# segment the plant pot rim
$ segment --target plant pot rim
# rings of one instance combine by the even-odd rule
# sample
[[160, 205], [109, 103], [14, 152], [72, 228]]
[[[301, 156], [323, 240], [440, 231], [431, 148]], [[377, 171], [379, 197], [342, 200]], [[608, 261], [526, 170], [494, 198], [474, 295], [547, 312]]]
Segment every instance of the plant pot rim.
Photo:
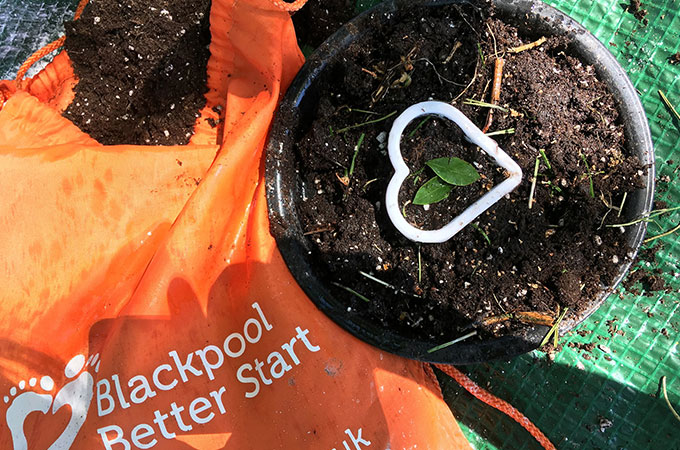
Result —
[[[314, 84], [330, 60], [363, 34], [373, 22], [384, 20], [397, 10], [464, 2], [453, 0], [388, 0], [361, 14], [345, 25], [329, 38], [311, 55], [294, 80], [283, 99], [273, 124], [266, 150], [266, 190], [271, 228], [282, 256], [293, 276], [316, 306], [340, 326], [360, 339], [386, 351], [417, 360], [449, 364], [465, 364], [512, 357], [536, 349], [549, 329], [545, 326], [531, 326], [497, 338], [462, 342], [433, 353], [426, 351], [438, 344], [417, 339], [407, 338], [362, 317], [348, 316], [345, 303], [337, 301], [316, 275], [313, 263], [307, 257], [310, 248], [301, 226], [294, 203], [298, 195], [297, 183], [289, 181], [282, 174], [294, 172], [294, 157], [292, 149], [303, 125], [306, 112], [318, 101], [318, 93], [314, 91]], [[648, 169], [644, 179], [645, 187], [634, 193], [627, 201], [639, 215], [650, 212], [653, 202], [655, 173], [653, 146], [645, 112], [634, 88], [626, 74], [609, 50], [582, 26], [556, 9], [537, 0], [492, 0], [498, 17], [527, 24], [544, 34], [549, 33], [566, 35], [570, 41], [570, 47], [581, 60], [593, 66], [616, 100], [624, 127], [627, 149], [637, 156]], [[578, 317], [566, 318], [560, 325], [560, 334], [571, 330], [600, 307], [615, 289], [629, 270], [646, 233], [646, 222], [641, 222], [627, 229], [628, 243], [633, 250], [633, 257], [621, 266], [611, 286], [603, 290]]]

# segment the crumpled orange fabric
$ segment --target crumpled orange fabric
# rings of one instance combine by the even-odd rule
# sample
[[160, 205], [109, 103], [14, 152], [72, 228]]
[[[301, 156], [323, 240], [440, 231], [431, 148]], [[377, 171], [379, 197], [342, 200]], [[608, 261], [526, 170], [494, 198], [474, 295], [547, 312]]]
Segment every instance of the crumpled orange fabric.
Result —
[[[5, 198], [0, 204], [0, 395], [0, 448], [99, 449], [366, 449], [447, 449], [470, 448], [436, 386], [420, 364], [382, 352], [348, 335], [315, 308], [290, 275], [269, 232], [262, 168], [262, 150], [279, 97], [302, 63], [289, 15], [266, 0], [213, 1], [211, 15], [212, 55], [208, 65], [208, 98], [190, 145], [173, 147], [101, 146], [59, 114], [71, 99], [75, 81], [65, 52], [11, 98], [0, 112], [0, 190]], [[212, 129], [204, 122], [216, 104], [226, 105], [223, 128]]]

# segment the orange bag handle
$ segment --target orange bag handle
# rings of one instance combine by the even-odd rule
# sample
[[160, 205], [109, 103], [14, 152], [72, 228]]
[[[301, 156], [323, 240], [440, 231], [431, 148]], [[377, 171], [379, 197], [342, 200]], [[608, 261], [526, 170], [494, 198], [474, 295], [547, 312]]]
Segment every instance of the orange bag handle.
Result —
[[294, 12], [300, 9], [306, 4], [307, 0], [295, 0], [294, 2], [290, 3], [280, 0], [272, 0], [275, 6], [279, 7], [279, 8], [289, 12]]
[[[63, 36], [47, 44], [33, 53], [20, 67], [15, 78], [17, 89], [22, 89], [23, 79], [28, 70], [38, 61], [55, 50], [63, 46], [65, 40], [65, 36]], [[74, 15], [74, 20], [78, 20], [87, 4], [88, 4], [89, 0], [80, 0]], [[0, 98], [0, 109], [6, 99], [7, 98]]]
[[[435, 364], [436, 367], [452, 378], [472, 395], [488, 405], [502, 412], [517, 422], [531, 434], [545, 450], [556, 450], [556, 448], [546, 436], [524, 415], [510, 404], [490, 393], [478, 385], [454, 366], [441, 364]], [[426, 370], [431, 376], [436, 378], [429, 364], [425, 364]]]

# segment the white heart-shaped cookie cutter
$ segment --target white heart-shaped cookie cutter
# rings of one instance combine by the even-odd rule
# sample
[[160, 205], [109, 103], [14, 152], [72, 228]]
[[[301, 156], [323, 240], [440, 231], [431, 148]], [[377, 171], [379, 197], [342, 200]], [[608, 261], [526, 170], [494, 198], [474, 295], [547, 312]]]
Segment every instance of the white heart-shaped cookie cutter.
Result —
[[[498, 146], [496, 142], [487, 136], [462, 113], [458, 109], [447, 103], [436, 101], [427, 101], [410, 106], [395, 120], [390, 131], [388, 142], [388, 151], [390, 160], [395, 170], [395, 174], [388, 184], [386, 195], [386, 209], [393, 224], [404, 236], [413, 241], [425, 243], [441, 243], [447, 241], [490, 207], [513, 190], [520, 184], [522, 177], [522, 171], [518, 164]], [[509, 177], [481, 197], [445, 226], [436, 230], [425, 230], [419, 229], [409, 224], [402, 214], [399, 207], [398, 196], [401, 185], [410, 173], [401, 153], [400, 144], [402, 134], [407, 125], [416, 118], [424, 115], [435, 115], [450, 119], [459, 126], [469, 141], [479, 147], [495, 160], [497, 164], [508, 171]]]

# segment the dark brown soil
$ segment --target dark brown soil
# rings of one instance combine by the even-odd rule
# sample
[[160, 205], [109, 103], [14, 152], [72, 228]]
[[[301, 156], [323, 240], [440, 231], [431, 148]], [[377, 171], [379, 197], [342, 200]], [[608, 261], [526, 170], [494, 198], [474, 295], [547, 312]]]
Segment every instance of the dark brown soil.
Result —
[[75, 99], [63, 114], [81, 129], [103, 144], [122, 144], [159, 145], [186, 144], [191, 137], [199, 109], [205, 105], [206, 75], [210, 38], [209, 24], [210, 0], [91, 0], [80, 19], [66, 24], [66, 48], [79, 81], [75, 89]]
[[627, 11], [634, 15], [636, 19], [646, 25], [648, 24], [648, 20], [646, 17], [649, 12], [645, 9], [643, 7], [640, 0], [631, 0], [627, 8]]
[[[592, 69], [569, 55], [567, 43], [555, 37], [536, 48], [515, 54], [505, 53], [508, 48], [531, 42], [540, 36], [526, 36], [468, 5], [427, 8], [426, 18], [404, 16], [392, 30], [376, 29], [330, 65], [316, 120], [298, 145], [298, 166], [304, 186], [299, 214], [314, 250], [311, 257], [328, 280], [361, 294], [368, 302], [339, 286], [333, 293], [346, 301], [351, 314], [366, 315], [406, 335], [443, 342], [459, 336], [464, 329], [489, 317], [515, 311], [532, 311], [554, 316], [560, 305], [578, 314], [603, 287], [611, 284], [621, 265], [631, 258], [620, 229], [605, 225], [620, 222], [616, 209], [626, 193], [639, 188], [644, 169], [636, 158], [626, 157], [622, 127], [614, 101]], [[523, 184], [445, 244], [416, 244], [402, 237], [390, 223], [384, 208], [384, 193], [392, 172], [384, 144], [393, 119], [411, 104], [432, 99], [453, 103], [482, 128], [488, 109], [462, 104], [465, 98], [489, 101], [493, 72], [493, 59], [498, 52], [506, 61], [499, 104], [521, 113], [516, 116], [496, 110], [491, 131], [515, 128], [515, 133], [493, 137], [524, 168]], [[505, 176], [480, 151], [463, 141], [460, 131], [446, 120], [431, 118], [416, 130], [418, 119], [408, 127], [402, 139], [402, 150], [413, 171], [423, 168], [423, 162], [438, 156], [457, 156], [477, 165], [484, 178], [466, 188], [456, 187], [447, 200], [428, 209], [407, 203], [417, 188], [434, 174], [427, 169], [406, 181], [401, 196], [407, 220], [423, 227], [440, 227]], [[528, 209], [531, 181], [539, 150], [543, 148], [552, 167], [541, 160], [533, 207]], [[503, 321], [486, 330], [499, 333], [518, 324]], [[360, 270], [388, 284], [389, 288], [361, 274]], [[347, 172], [356, 153], [353, 175]], [[355, 148], [363, 133], [364, 140], [357, 153]], [[385, 44], [374, 49], [369, 40]], [[367, 121], [377, 122], [342, 130]]]
[[355, 15], [355, 0], [309, 0], [302, 9], [295, 13], [292, 19], [297, 33], [298, 43], [302, 46], [318, 47], [322, 42]]
[[[630, 273], [624, 283], [624, 285], [628, 291], [636, 295], [642, 293], [647, 296], [652, 296], [661, 291], [665, 291], [670, 292], [670, 289], [667, 285], [663, 277], [663, 273], [661, 269], [647, 270], [641, 267]], [[642, 292], [637, 288], [637, 282], [642, 289]]]
[[676, 65], [680, 64], [680, 52], [677, 52], [669, 57], [669, 62], [674, 65]]

